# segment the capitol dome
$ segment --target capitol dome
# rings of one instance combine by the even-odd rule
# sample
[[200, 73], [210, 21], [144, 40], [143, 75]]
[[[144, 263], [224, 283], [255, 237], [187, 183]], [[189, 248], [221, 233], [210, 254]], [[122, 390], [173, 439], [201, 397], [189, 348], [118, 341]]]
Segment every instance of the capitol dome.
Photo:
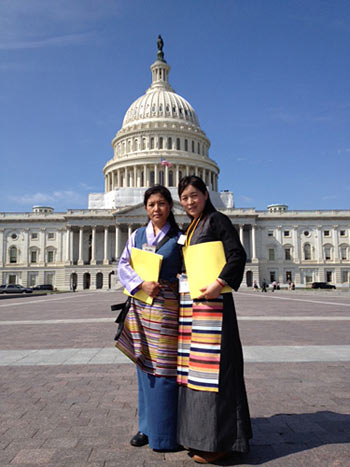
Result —
[[[170, 67], [164, 59], [163, 51], [158, 42], [157, 60], [151, 65], [152, 80], [151, 85], [144, 95], [135, 100], [126, 111], [121, 128], [112, 140], [113, 158], [107, 162], [103, 170], [105, 181], [105, 187], [104, 206], [111, 206], [132, 205], [142, 201], [144, 189], [159, 183], [169, 188], [176, 200], [177, 196], [177, 187], [181, 178], [187, 175], [198, 175], [204, 180], [210, 192], [217, 194], [219, 168], [216, 162], [209, 157], [210, 142], [205, 133], [201, 128], [195, 111], [187, 100], [175, 93], [168, 81]], [[91, 207], [102, 204], [96, 197], [96, 203], [91, 203]]]
[[151, 66], [152, 74], [152, 84], [145, 94], [134, 101], [127, 111], [124, 118], [122, 127], [124, 128], [129, 125], [151, 119], [171, 120], [185, 123], [199, 127], [198, 119], [194, 110], [187, 100], [175, 93], [168, 83], [168, 75], [171, 67], [164, 61], [158, 60]]

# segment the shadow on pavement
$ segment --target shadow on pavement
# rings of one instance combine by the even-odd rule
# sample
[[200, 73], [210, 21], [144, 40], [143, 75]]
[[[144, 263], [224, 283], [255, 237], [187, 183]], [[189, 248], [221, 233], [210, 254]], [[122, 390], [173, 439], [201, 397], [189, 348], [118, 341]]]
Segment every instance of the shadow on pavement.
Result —
[[245, 455], [234, 453], [228, 458], [215, 464], [222, 466], [230, 466], [242, 464], [247, 465], [259, 465], [272, 460], [277, 459], [299, 452], [319, 447], [324, 445], [350, 443], [350, 415], [337, 413], [328, 411], [320, 411], [322, 412], [298, 414], [277, 414], [270, 417], [252, 418], [253, 432], [253, 438], [251, 441], [251, 448], [249, 453]]

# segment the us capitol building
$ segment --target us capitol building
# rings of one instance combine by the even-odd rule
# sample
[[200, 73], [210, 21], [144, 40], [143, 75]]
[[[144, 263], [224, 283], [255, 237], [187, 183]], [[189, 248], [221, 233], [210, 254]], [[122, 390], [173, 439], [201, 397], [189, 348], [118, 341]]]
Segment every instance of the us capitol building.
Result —
[[218, 192], [219, 166], [209, 155], [210, 141], [201, 128], [195, 111], [188, 101], [174, 92], [168, 81], [170, 67], [164, 59], [162, 42], [159, 38], [157, 59], [151, 66], [152, 82], [145, 94], [132, 103], [125, 115], [121, 128], [112, 140], [113, 156], [104, 166], [105, 192], [89, 194], [88, 209], [71, 209], [64, 212], [54, 212], [53, 207], [35, 206], [32, 212], [18, 213], [0, 213], [0, 283], [16, 283], [28, 286], [51, 283], [59, 290], [69, 290], [75, 284], [78, 290], [115, 288], [117, 284], [116, 270], [118, 259], [131, 232], [146, 222], [143, 195], [146, 188], [158, 183], [168, 187], [174, 198], [174, 212], [180, 227], [189, 222], [179, 203], [176, 188], [182, 176], [193, 174], [203, 177], [214, 205], [229, 217], [237, 229], [248, 258], [245, 271], [243, 286], [251, 287], [255, 279], [259, 283], [265, 278], [267, 282], [278, 281], [283, 285], [292, 280], [299, 287], [307, 287], [314, 281], [325, 281], [340, 287], [349, 287], [350, 275], [350, 210], [289, 211], [287, 205], [279, 204], [270, 205], [263, 211], [235, 207], [233, 193], [228, 191]]

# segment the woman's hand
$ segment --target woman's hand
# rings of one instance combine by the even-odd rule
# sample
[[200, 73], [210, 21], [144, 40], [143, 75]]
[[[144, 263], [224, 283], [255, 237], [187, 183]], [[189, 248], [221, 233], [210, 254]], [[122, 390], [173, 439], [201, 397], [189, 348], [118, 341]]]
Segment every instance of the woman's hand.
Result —
[[220, 294], [223, 287], [216, 281], [214, 281], [206, 287], [200, 289], [201, 292], [204, 292], [197, 298], [202, 299], [217, 299]]
[[150, 281], [144, 281], [141, 285], [141, 289], [148, 295], [153, 298], [157, 296], [159, 292], [160, 288], [160, 284], [158, 282]]

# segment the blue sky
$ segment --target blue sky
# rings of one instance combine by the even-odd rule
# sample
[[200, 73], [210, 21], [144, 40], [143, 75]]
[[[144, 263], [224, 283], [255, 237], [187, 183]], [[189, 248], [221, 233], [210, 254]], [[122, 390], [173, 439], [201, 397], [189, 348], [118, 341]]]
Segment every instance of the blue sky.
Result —
[[49, 204], [59, 212], [71, 208], [87, 208], [88, 192], [104, 192], [103, 166], [112, 156], [111, 140], [121, 126], [124, 115], [130, 104], [148, 88], [151, 78], [149, 67], [155, 58], [157, 34], [163, 34], [165, 59], [171, 65], [170, 82], [175, 91], [189, 101], [196, 110], [201, 126], [211, 141], [210, 156], [221, 166], [219, 188], [233, 190], [236, 206], [265, 209], [268, 204], [281, 202], [289, 205], [290, 209], [350, 209], [350, 53], [350, 2], [346, 0], [148, 0], [0, 0], [0, 211], [31, 211], [32, 204]]

